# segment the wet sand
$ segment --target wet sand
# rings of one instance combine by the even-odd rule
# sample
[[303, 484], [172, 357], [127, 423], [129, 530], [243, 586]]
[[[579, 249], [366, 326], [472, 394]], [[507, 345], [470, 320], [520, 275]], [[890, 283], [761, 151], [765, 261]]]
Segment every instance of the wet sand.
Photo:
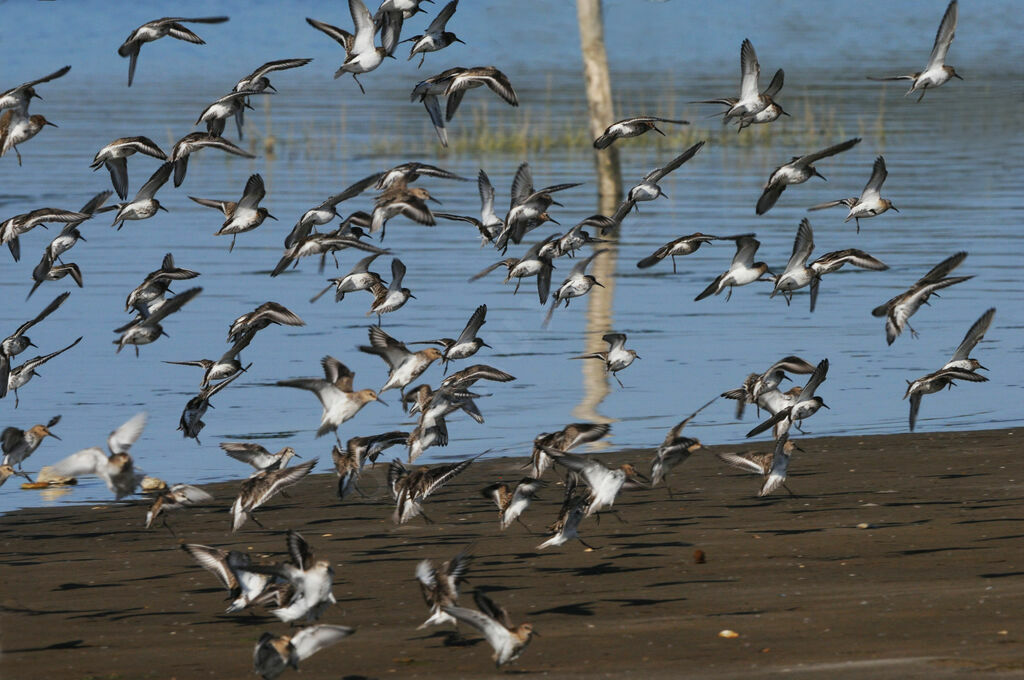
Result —
[[[597, 550], [587, 551], [577, 542], [539, 552], [533, 548], [544, 539], [517, 525], [501, 533], [495, 508], [478, 493], [485, 484], [522, 477], [522, 458], [480, 461], [425, 503], [425, 510], [436, 523], [391, 524], [391, 501], [384, 491], [385, 464], [365, 471], [362, 486], [368, 497], [337, 503], [333, 474], [312, 476], [256, 514], [266, 529], [249, 522], [235, 535], [230, 534], [228, 509], [239, 484], [210, 485], [216, 504], [173, 514], [177, 539], [164, 528], [143, 529], [146, 503], [19, 510], [1, 518], [0, 678], [250, 678], [252, 647], [262, 632], [288, 633], [289, 627], [263, 612], [224, 615], [226, 592], [177, 545], [191, 542], [249, 551], [257, 561], [283, 558], [285, 530], [294, 528], [335, 565], [335, 604], [320, 621], [355, 626], [357, 634], [301, 663], [301, 678], [482, 678], [518, 674], [557, 678], [799, 677], [943, 678], [985, 671], [985, 677], [1024, 676], [1024, 447], [1016, 430], [956, 433], [802, 439], [787, 484], [795, 494], [756, 499], [761, 479], [731, 470], [709, 453], [699, 453], [669, 475], [674, 497], [662, 489], [626, 492], [615, 506], [622, 521], [610, 514], [583, 522], [581, 533]], [[460, 640], [446, 627], [415, 630], [428, 614], [412, 574], [419, 559], [446, 560], [467, 545], [475, 557], [462, 600], [470, 607], [472, 588], [484, 589], [519, 622], [530, 621], [540, 633], [517, 661], [496, 672], [487, 642], [468, 628]], [[558, 513], [562, 490], [549, 470], [547, 487], [523, 519], [539, 533]], [[605, 462], [648, 461], [647, 452], [599, 454]], [[762, 446], [712, 447], [710, 451], [767, 449]], [[731, 640], [718, 636], [727, 628], [740, 634]], [[329, 455], [321, 455], [320, 471], [330, 468]], [[707, 556], [704, 564], [694, 562], [697, 549]]]

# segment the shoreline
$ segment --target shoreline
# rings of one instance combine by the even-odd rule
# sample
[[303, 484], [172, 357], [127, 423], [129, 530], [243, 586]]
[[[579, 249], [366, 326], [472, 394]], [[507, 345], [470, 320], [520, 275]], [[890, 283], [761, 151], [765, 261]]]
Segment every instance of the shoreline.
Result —
[[[316, 472], [257, 513], [266, 530], [250, 522], [232, 536], [227, 511], [241, 481], [204, 485], [215, 503], [170, 514], [176, 538], [163, 528], [143, 529], [148, 501], [103, 505], [69, 505], [12, 511], [0, 518], [5, 586], [0, 603], [0, 666], [9, 678], [251, 677], [251, 649], [262, 632], [294, 632], [264, 611], [223, 615], [225, 591], [177, 545], [190, 542], [248, 551], [256, 562], [283, 560], [285, 531], [292, 527], [334, 565], [336, 603], [319, 622], [355, 626], [357, 634], [301, 663], [302, 678], [499, 677], [509, 672], [549, 677], [736, 677], [802, 673], [808, 677], [937, 678], [986, 669], [995, 677], [1024, 674], [1024, 627], [1017, 612], [1024, 592], [1024, 547], [1019, 540], [1024, 480], [1017, 429], [800, 439], [787, 482], [795, 494], [756, 498], [761, 479], [722, 465], [713, 452], [770, 450], [770, 442], [708, 447], [669, 474], [673, 497], [663, 489], [622, 492], [612, 514], [585, 520], [579, 530], [594, 552], [575, 542], [537, 552], [543, 537], [516, 525], [500, 532], [495, 505], [478, 494], [485, 485], [524, 477], [523, 457], [479, 460], [423, 504], [434, 525], [419, 520], [395, 527], [385, 486], [386, 464], [364, 470], [361, 486], [368, 497], [338, 504], [330, 461], [321, 456]], [[472, 607], [472, 589], [480, 588], [508, 610], [515, 623], [531, 622], [540, 633], [517, 660], [496, 672], [487, 642], [464, 626], [458, 640], [449, 625], [416, 631], [428, 614], [412, 572], [420, 559], [443, 562], [468, 545], [474, 558], [459, 604]], [[555, 474], [546, 472], [547, 485], [522, 519], [537, 533], [555, 519], [563, 496]], [[646, 473], [651, 452], [633, 450], [593, 454], [605, 463], [639, 462]], [[726, 628], [740, 634], [732, 640], [717, 636]], [[697, 549], [706, 554], [706, 563], [695, 563]]]

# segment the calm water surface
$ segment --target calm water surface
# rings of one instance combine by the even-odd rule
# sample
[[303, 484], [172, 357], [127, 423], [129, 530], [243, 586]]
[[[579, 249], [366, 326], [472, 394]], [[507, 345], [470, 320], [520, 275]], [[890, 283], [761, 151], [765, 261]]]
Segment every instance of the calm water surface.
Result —
[[[869, 36], [835, 17], [847, 3], [758, 3], [606, 2], [606, 21], [618, 114], [653, 112], [686, 117], [707, 148], [661, 185], [672, 199], [647, 203], [627, 222], [616, 250], [609, 305], [576, 301], [545, 329], [531, 283], [515, 297], [497, 273], [470, 285], [468, 277], [499, 258], [467, 225], [442, 223], [433, 230], [393, 219], [386, 243], [408, 266], [407, 284], [418, 298], [384, 320], [387, 332], [407, 342], [457, 334], [477, 304], [489, 305], [483, 336], [494, 348], [475, 357], [519, 377], [513, 384], [479, 385], [485, 426], [457, 416], [449, 423], [452, 444], [424, 454], [427, 463], [479, 453], [528, 455], [532, 436], [579, 419], [613, 421], [612, 446], [649, 446], [698, 405], [787, 353], [832, 363], [821, 393], [832, 408], [807, 423], [816, 435], [887, 433], [906, 430], [905, 382], [940, 367], [986, 307], [998, 307], [993, 328], [975, 353], [991, 371], [986, 385], [965, 385], [923, 401], [919, 429], [944, 430], [1013, 426], [1023, 422], [1021, 231], [1021, 10], [1013, 2], [964, 2], [949, 61], [966, 77], [929, 94], [920, 105], [902, 97], [905, 85], [871, 83], [863, 78], [922, 68], [945, 2], [858, 4], [863, 16], [885, 17]], [[387, 377], [383, 362], [354, 348], [366, 341], [368, 295], [308, 302], [325, 283], [312, 258], [277, 280], [267, 275], [280, 256], [282, 239], [302, 212], [356, 179], [406, 160], [433, 162], [472, 178], [483, 167], [497, 186], [501, 210], [517, 165], [529, 160], [538, 186], [565, 181], [587, 182], [562, 196], [554, 217], [567, 227], [597, 210], [588, 142], [573, 3], [529, 2], [463, 4], [449, 26], [469, 43], [429, 56], [422, 70], [401, 58], [364, 77], [365, 97], [350, 79], [331, 80], [343, 52], [302, 20], [308, 15], [345, 27], [350, 21], [342, 3], [174, 3], [175, 15], [231, 14], [228, 25], [195, 27], [206, 47], [165, 40], [143, 47], [133, 88], [125, 88], [127, 65], [114, 51], [127, 32], [161, 12], [132, 6], [111, 14], [108, 4], [0, 3], [4, 25], [25, 28], [3, 32], [3, 89], [71, 63], [70, 75], [42, 86], [32, 109], [59, 124], [22, 146], [23, 168], [11, 156], [0, 159], [0, 218], [45, 206], [75, 209], [109, 184], [106, 172], [87, 169], [94, 152], [115, 137], [146, 134], [169, 151], [207, 104], [264, 60], [312, 56], [313, 64], [272, 78], [280, 93], [248, 114], [245, 145], [260, 154], [252, 161], [205, 152], [193, 158], [183, 187], [166, 186], [158, 196], [170, 212], [113, 231], [107, 214], [83, 226], [86, 239], [64, 258], [81, 265], [87, 285], [29, 335], [45, 353], [84, 335], [81, 345], [41, 369], [41, 377], [0, 403], [0, 425], [25, 428], [61, 413], [60, 442], [48, 440], [27, 464], [33, 471], [85, 446], [102, 444], [111, 429], [142, 409], [151, 419], [133, 452], [139, 467], [172, 483], [239, 478], [248, 472], [217, 448], [225, 440], [257, 440], [273, 450], [288, 444], [329, 470], [332, 438], [315, 439], [321, 409], [313, 394], [272, 386], [278, 379], [320, 375], [319, 358], [331, 353], [356, 371], [356, 387], [378, 388]], [[764, 284], [695, 304], [693, 297], [730, 263], [732, 247], [721, 243], [683, 259], [641, 272], [634, 262], [683, 233], [758, 233], [760, 259], [784, 269], [797, 225], [809, 205], [861, 192], [877, 154], [885, 154], [889, 173], [884, 192], [902, 211], [864, 222], [859, 235], [840, 209], [812, 214], [817, 254], [849, 247], [862, 248], [891, 265], [889, 272], [842, 272], [825, 278], [816, 313], [808, 314], [805, 291], [789, 307]], [[523, 105], [509, 110], [486, 90], [471, 91], [450, 130], [454, 139], [486, 124], [496, 141], [513, 136], [556, 140], [543, 150], [441, 152], [421, 106], [407, 99], [416, 80], [454, 65], [493, 64], [509, 73]], [[216, 397], [199, 445], [174, 431], [182, 408], [197, 389], [201, 372], [162, 361], [220, 357], [229, 321], [268, 299], [282, 302], [308, 322], [303, 328], [271, 327], [242, 354], [251, 370]], [[164, 325], [171, 338], [115, 356], [111, 330], [126, 321], [122, 300], [169, 251], [198, 277], [204, 293]], [[745, 36], [754, 42], [766, 77], [782, 66], [787, 73], [780, 101], [793, 115], [767, 131], [722, 129], [694, 100], [735, 94], [738, 45]], [[962, 248], [971, 254], [957, 273], [975, 275], [912, 318], [918, 340], [905, 333], [891, 348], [870, 309], [910, 284], [940, 260]], [[0, 336], [11, 332], [70, 284], [48, 282], [26, 303], [33, 268], [56, 227], [22, 236], [23, 261], [0, 266]], [[232, 254], [225, 237], [212, 237], [223, 219], [186, 197], [236, 199], [254, 171], [267, 180], [266, 206], [281, 219], [240, 237]], [[865, 138], [858, 148], [818, 165], [828, 179], [791, 188], [765, 217], [755, 217], [753, 206], [773, 166], [852, 136]], [[624, 332], [643, 358], [621, 375], [626, 389], [587, 377], [572, 357], [608, 329]], [[635, 140], [620, 144], [625, 181], [634, 182], [691, 143], [677, 135], [678, 147]], [[707, 443], [739, 443], [754, 421], [734, 422], [732, 402], [719, 401], [689, 426]], [[107, 500], [106, 488], [91, 478], [58, 499], [20, 491], [14, 481], [0, 492], [0, 511], [33, 504]], [[388, 408], [373, 403], [340, 430], [342, 438], [411, 426], [387, 392]], [[423, 181], [449, 212], [478, 215], [476, 184]], [[132, 194], [158, 165], [137, 155], [129, 160]], [[342, 274], [361, 256], [349, 250], [338, 257]], [[569, 273], [572, 261], [560, 260], [553, 284]], [[409, 36], [430, 21], [419, 17], [406, 23]], [[352, 210], [369, 207], [369, 196], [345, 205]], [[434, 367], [423, 377], [436, 384], [442, 371]], [[376, 266], [387, 279], [389, 257]], [[578, 142], [556, 143], [570, 132]]]

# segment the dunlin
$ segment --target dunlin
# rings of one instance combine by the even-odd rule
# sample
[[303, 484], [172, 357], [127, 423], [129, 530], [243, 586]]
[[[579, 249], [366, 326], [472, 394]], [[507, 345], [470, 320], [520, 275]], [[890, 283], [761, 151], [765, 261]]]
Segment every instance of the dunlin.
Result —
[[416, 568], [416, 576], [424, 600], [431, 612], [429, 618], [416, 629], [420, 630], [433, 625], [441, 625], [447, 623], [456, 623], [455, 619], [443, 611], [442, 607], [456, 606], [459, 593], [459, 585], [464, 578], [472, 559], [466, 551], [461, 551], [451, 559], [442, 563], [440, 567], [435, 567], [431, 561], [426, 559], [419, 562]]
[[231, 509], [232, 519], [232, 532], [238, 531], [247, 519], [251, 519], [258, 525], [263, 527], [255, 517], [254, 511], [284, 489], [295, 484], [308, 475], [319, 459], [313, 459], [309, 461], [293, 467], [284, 468], [278, 463], [257, 471], [242, 483], [239, 495], [234, 502]]
[[649, 131], [653, 131], [664, 136], [664, 132], [657, 127], [657, 123], [668, 123], [684, 125], [689, 124], [689, 121], [668, 119], [654, 116], [637, 116], [618, 121], [608, 126], [603, 134], [593, 141], [594, 148], [603, 149], [608, 147], [619, 139], [639, 136]]
[[451, 606], [443, 606], [442, 610], [450, 616], [475, 628], [483, 634], [494, 651], [493, 658], [497, 668], [509, 662], [516, 660], [531, 640], [535, 632], [529, 622], [513, 626], [506, 610], [498, 606], [480, 591], [475, 591], [474, 600], [480, 611]]
[[110, 433], [106, 443], [111, 454], [109, 458], [100, 447], [93, 447], [76, 452], [44, 470], [53, 476], [75, 478], [88, 475], [94, 475], [102, 479], [110, 491], [115, 493], [117, 500], [134, 493], [144, 475], [135, 469], [129, 451], [132, 445], [136, 442], [145, 426], [147, 417], [145, 413], [139, 413]]
[[215, 17], [185, 18], [177, 17], [166, 17], [148, 22], [133, 30], [125, 41], [118, 49], [119, 56], [130, 58], [129, 66], [128, 87], [132, 85], [139, 52], [144, 43], [151, 42], [169, 35], [174, 38], [195, 44], [206, 44], [201, 38], [181, 24], [186, 23], [194, 23], [213, 24], [226, 22], [229, 18], [225, 16]]
[[953, 68], [944, 63], [950, 46], [954, 38], [958, 17], [958, 7], [957, 0], [951, 0], [941, 21], [937, 31], [928, 63], [924, 71], [906, 75], [881, 78], [868, 78], [872, 80], [911, 80], [912, 84], [906, 95], [910, 94], [917, 90], [921, 91], [918, 102], [923, 98], [928, 88], [937, 88], [952, 78], [963, 79]]
[[94, 171], [105, 166], [110, 174], [112, 184], [119, 197], [123, 200], [127, 198], [128, 187], [127, 158], [137, 152], [163, 161], [167, 161], [167, 156], [154, 141], [144, 136], [117, 138], [105, 146], [96, 153], [90, 166]]
[[353, 391], [354, 373], [338, 360], [329, 355], [320, 360], [325, 374], [325, 379], [315, 378], [303, 378], [277, 381], [276, 385], [303, 389], [314, 393], [323, 406], [323, 411], [320, 426], [317, 431], [317, 438], [333, 431], [337, 435], [337, 428], [343, 423], [355, 416], [368, 402], [375, 401], [384, 403], [372, 389]]
[[887, 344], [891, 345], [906, 326], [910, 331], [913, 338], [918, 334], [908, 323], [910, 317], [938, 290], [969, 280], [972, 276], [949, 277], [948, 274], [960, 265], [967, 256], [966, 252], [961, 251], [940, 262], [905, 292], [898, 295], [872, 310], [873, 317], [886, 317], [886, 334]]
[[20, 470], [24, 460], [35, 452], [47, 435], [59, 440], [61, 439], [49, 430], [60, 422], [61, 416], [57, 415], [49, 421], [46, 425], [38, 424], [25, 431], [15, 427], [6, 427], [0, 435], [0, 444], [2, 444], [3, 459], [2, 465], [17, 465]]
[[338, 625], [320, 624], [303, 628], [293, 635], [284, 635], [276, 636], [268, 632], [263, 633], [254, 649], [253, 660], [254, 672], [261, 675], [264, 680], [273, 680], [279, 676], [289, 667], [298, 670], [299, 663], [325, 648], [333, 645], [355, 632], [354, 628]]
[[790, 162], [777, 167], [772, 172], [756, 204], [756, 215], [762, 215], [773, 207], [787, 186], [804, 183], [814, 175], [825, 180], [812, 163], [848, 150], [855, 146], [862, 140], [858, 138], [854, 138], [820, 151], [792, 158]]
[[608, 372], [614, 377], [621, 387], [625, 387], [616, 374], [628, 367], [636, 359], [641, 358], [635, 350], [625, 348], [627, 336], [621, 333], [609, 333], [602, 336], [602, 340], [610, 345], [608, 350], [576, 356], [572, 359], [598, 359], [604, 362], [606, 375]]

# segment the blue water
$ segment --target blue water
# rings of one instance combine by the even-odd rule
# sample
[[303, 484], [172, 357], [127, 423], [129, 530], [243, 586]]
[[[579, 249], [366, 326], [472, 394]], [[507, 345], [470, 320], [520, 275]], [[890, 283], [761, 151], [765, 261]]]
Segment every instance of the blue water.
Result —
[[[758, 3], [606, 2], [606, 26], [617, 112], [682, 115], [710, 142], [700, 155], [661, 184], [671, 199], [647, 203], [626, 222], [618, 249], [610, 327], [624, 333], [641, 356], [592, 413], [578, 408], [588, 395], [578, 355], [588, 332], [586, 299], [558, 312], [547, 331], [530, 281], [516, 297], [496, 273], [469, 285], [467, 278], [500, 257], [462, 223], [426, 228], [394, 219], [386, 243], [409, 267], [406, 283], [418, 298], [384, 320], [385, 331], [407, 342], [457, 334], [478, 303], [490, 308], [482, 336], [494, 347], [474, 357], [518, 376], [513, 384], [480, 385], [483, 427], [461, 416], [450, 421], [451, 446], [427, 451], [425, 463], [479, 453], [526, 455], [533, 436], [586, 416], [614, 420], [611, 443], [615, 447], [656, 445], [666, 429], [711, 397], [788, 353], [832, 362], [821, 393], [832, 408], [807, 423], [818, 436], [906, 431], [905, 381], [941, 367], [983, 310], [998, 307], [993, 327], [974, 354], [990, 369], [990, 382], [924, 398], [918, 429], [925, 431], [1015, 426], [1024, 421], [1021, 362], [1024, 284], [1018, 271], [1021, 246], [1021, 33], [1024, 15], [1014, 2], [964, 2], [949, 60], [965, 77], [929, 94], [921, 104], [902, 97], [905, 85], [868, 82], [863, 76], [902, 73], [923, 67], [945, 2], [914, 3], [859, 2], [852, 17], [847, 3]], [[350, 79], [331, 80], [343, 51], [303, 21], [309, 15], [343, 27], [350, 23], [344, 5], [184, 2], [173, 5], [179, 16], [231, 15], [229, 24], [192, 26], [209, 44], [200, 47], [168, 39], [143, 46], [134, 86], [126, 89], [127, 65], [115, 49], [134, 27], [155, 17], [153, 9], [92, 3], [0, 3], [1, 33], [3, 89], [72, 63], [68, 76], [41, 86], [31, 109], [58, 123], [21, 147], [24, 166], [11, 155], [0, 160], [0, 219], [43, 206], [75, 209], [108, 185], [108, 174], [87, 169], [94, 152], [116, 136], [147, 135], [169, 152], [206, 105], [265, 60], [312, 56], [312, 65], [271, 77], [280, 94], [247, 115], [247, 141], [260, 155], [252, 161], [206, 151], [194, 157], [182, 188], [167, 186], [157, 195], [171, 212], [112, 231], [106, 214], [83, 226], [86, 241], [64, 256], [84, 270], [85, 289], [48, 282], [26, 303], [32, 269], [57, 227], [22, 236], [23, 261], [0, 267], [0, 335], [6, 336], [64, 289], [73, 291], [64, 307], [28, 334], [45, 353], [84, 335], [81, 345], [42, 368], [14, 408], [13, 394], [0, 402], [0, 425], [25, 428], [62, 413], [58, 441], [47, 441], [27, 463], [31, 471], [84, 447], [102, 444], [108, 432], [139, 410], [150, 412], [149, 426], [132, 451], [139, 467], [172, 483], [239, 478], [248, 471], [217, 448], [223, 440], [257, 440], [273, 450], [287, 444], [328, 468], [332, 438], [314, 438], [321, 408], [312, 394], [271, 386], [279, 379], [319, 375], [319, 357], [331, 353], [356, 371], [356, 387], [380, 388], [387, 376], [383, 362], [354, 348], [366, 342], [368, 295], [308, 302], [325, 283], [311, 258], [290, 275], [270, 279], [284, 236], [302, 212], [362, 176], [410, 159], [432, 162], [471, 177], [483, 166], [497, 187], [500, 212], [517, 165], [528, 159], [538, 186], [570, 180], [587, 183], [562, 195], [553, 216], [567, 227], [596, 210], [591, 151], [584, 144], [532, 153], [441, 153], [422, 108], [407, 98], [416, 80], [454, 65], [494, 64], [509, 74], [523, 105], [512, 111], [485, 90], [471, 91], [450, 130], [463, 135], [489, 112], [495, 125], [534, 135], [586, 125], [573, 2], [464, 3], [448, 26], [468, 43], [429, 56], [420, 70], [402, 57], [363, 77], [365, 97]], [[694, 304], [693, 297], [730, 263], [732, 247], [720, 243], [685, 258], [641, 272], [634, 263], [665, 242], [685, 233], [758, 233], [760, 258], [781, 271], [807, 206], [860, 192], [879, 153], [890, 169], [884, 192], [902, 211], [863, 221], [859, 236], [840, 209], [811, 214], [818, 254], [847, 247], [862, 248], [891, 265], [889, 272], [842, 272], [826, 277], [814, 316], [802, 291], [788, 308], [764, 283]], [[242, 357], [254, 367], [215, 398], [199, 445], [175, 432], [180, 411], [199, 386], [200, 371], [161, 362], [221, 356], [229, 321], [269, 299], [297, 311], [307, 326], [263, 330]], [[204, 293], [163, 325], [171, 337], [115, 356], [112, 330], [126, 321], [122, 300], [167, 253], [203, 275], [174, 289], [202, 285]], [[739, 42], [751, 38], [766, 77], [780, 67], [787, 71], [781, 102], [793, 115], [739, 147], [696, 100], [735, 94]], [[887, 348], [882, 322], [868, 311], [909, 285], [938, 261], [962, 248], [971, 254], [957, 273], [976, 277], [949, 290], [910, 320], [921, 338], [904, 335]], [[857, 148], [817, 166], [828, 179], [790, 188], [767, 216], [754, 217], [754, 204], [771, 169], [789, 158], [857, 135], [865, 139]], [[228, 238], [211, 236], [223, 220], [186, 196], [235, 200], [252, 172], [262, 172], [269, 192], [263, 204], [280, 219], [240, 236], [232, 254]], [[689, 426], [707, 443], [738, 443], [755, 421], [734, 422], [732, 403], [722, 400]], [[410, 427], [392, 392], [386, 408], [373, 403], [340, 430], [342, 438]], [[20, 491], [12, 480], [0, 493], [0, 511], [38, 503], [104, 500], [110, 495], [96, 480], [55, 499]], [[620, 142], [624, 179], [631, 183], [682, 150]], [[425, 180], [445, 211], [478, 214], [476, 185]], [[154, 160], [134, 155], [128, 162], [132, 194], [156, 167]], [[342, 274], [362, 255], [349, 251], [339, 255]], [[273, 156], [254, 143], [270, 133], [275, 141]], [[420, 16], [406, 23], [409, 36], [430, 21]], [[352, 210], [369, 207], [369, 195], [345, 205]], [[423, 377], [436, 384], [442, 372], [434, 367]], [[553, 284], [572, 267], [561, 260]], [[389, 257], [376, 267], [388, 279]]]

